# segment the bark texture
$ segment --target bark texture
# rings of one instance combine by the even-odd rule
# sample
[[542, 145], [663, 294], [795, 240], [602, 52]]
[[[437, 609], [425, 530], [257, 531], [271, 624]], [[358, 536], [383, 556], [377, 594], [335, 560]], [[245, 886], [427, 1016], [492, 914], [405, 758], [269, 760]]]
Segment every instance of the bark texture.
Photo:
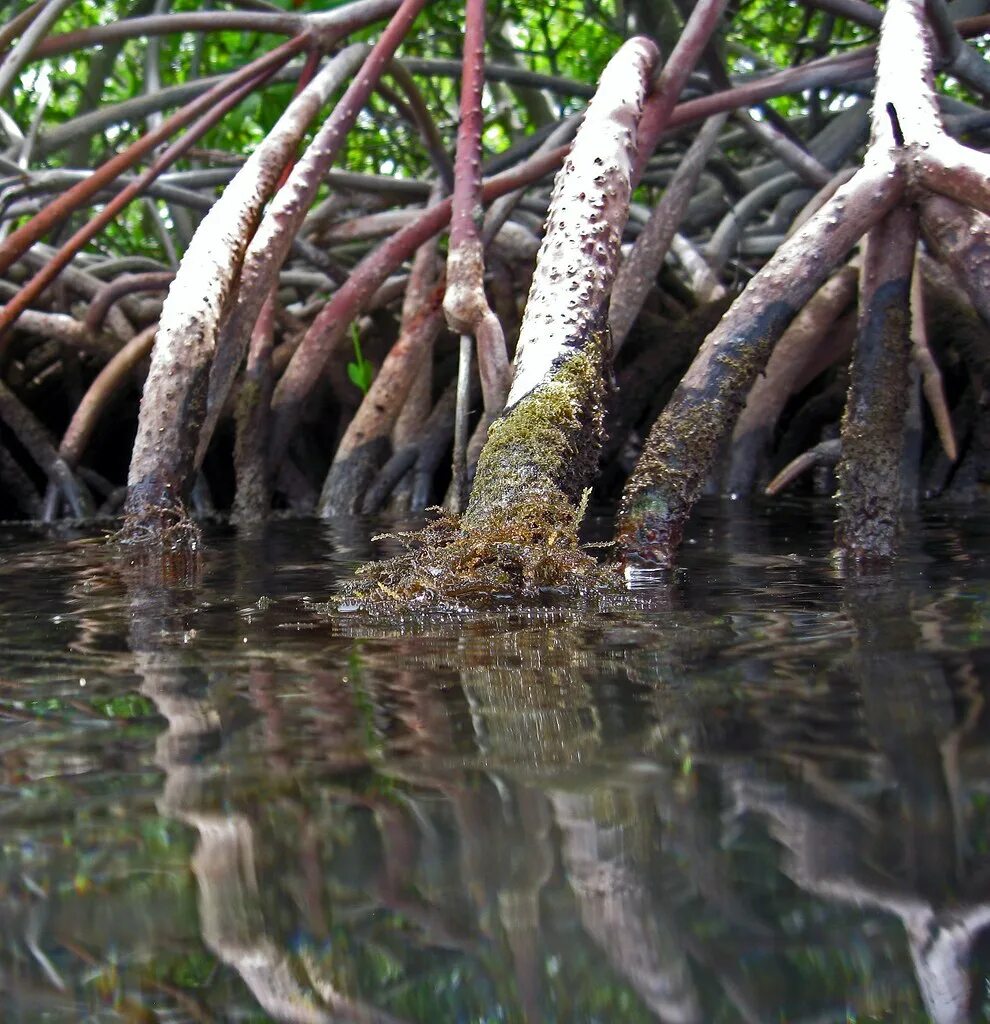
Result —
[[[744, 397], [784, 329], [858, 238], [889, 215], [895, 219], [915, 216], [894, 208], [930, 190], [987, 209], [987, 155], [968, 149], [945, 135], [934, 90], [930, 36], [923, 0], [897, 0], [886, 7], [877, 54], [877, 82], [873, 100], [871, 143], [860, 171], [780, 247], [754, 278], [703, 347], [653, 429], [623, 496], [618, 535], [628, 570], [671, 566], [687, 517], [743, 404]], [[908, 385], [879, 354], [885, 347], [878, 343], [854, 368], [851, 404], [856, 402], [856, 389], [867, 388], [881, 422], [863, 428], [860, 409], [850, 415], [856, 439], [864, 432], [884, 447], [871, 468], [864, 448], [843, 457], [852, 458], [844, 475], [844, 512], [837, 538], [841, 548], [858, 560], [887, 557], [894, 552], [899, 486], [890, 491], [900, 465], [901, 433], [892, 423], [903, 416], [905, 398], [884, 389]], [[901, 282], [900, 270], [890, 263], [888, 288], [861, 294], [860, 349], [866, 352], [865, 333], [885, 335], [890, 345], [904, 323], [897, 324], [894, 280]], [[908, 231], [890, 235], [904, 242]], [[868, 527], [874, 509], [877, 525]]]
[[528, 298], [514, 362], [513, 380], [504, 414], [493, 425], [480, 461], [464, 525], [476, 525], [495, 510], [508, 510], [524, 496], [555, 490], [573, 504], [592, 477], [601, 445], [606, 383], [610, 370], [611, 346], [606, 324], [606, 308], [617, 266], [622, 232], [627, 217], [637, 139], [636, 132], [650, 75], [658, 56], [655, 46], [645, 39], [633, 39], [622, 48], [604, 72], [595, 97], [555, 183], [544, 237]]
[[339, 79], [364, 48], [359, 47], [339, 56], [294, 100], [264, 142], [254, 152], [201, 223], [176, 274], [164, 306], [145, 389], [128, 479], [127, 520], [124, 532], [144, 539], [155, 532], [163, 509], [180, 516], [191, 488], [217, 338], [225, 315], [233, 301], [244, 254], [286, 162], [291, 158], [303, 133]]
[[895, 554], [899, 531], [901, 500], [901, 460], [908, 395], [908, 370], [911, 347], [910, 326], [910, 295], [917, 231], [917, 214], [911, 209], [900, 206], [871, 231], [867, 243], [861, 279], [858, 334], [853, 358], [851, 384], [842, 429], [842, 456], [839, 466], [839, 515], [836, 536], [840, 549], [855, 561], [891, 558]]
[[864, 168], [779, 250], [751, 282], [707, 340], [651, 431], [640, 459], [624, 490], [619, 523], [619, 540], [629, 567], [670, 568], [682, 538], [683, 528], [723, 442], [733, 428], [748, 391], [786, 327], [857, 241], [865, 225], [872, 225], [897, 203], [903, 187], [903, 178], [885, 154], [873, 149]]

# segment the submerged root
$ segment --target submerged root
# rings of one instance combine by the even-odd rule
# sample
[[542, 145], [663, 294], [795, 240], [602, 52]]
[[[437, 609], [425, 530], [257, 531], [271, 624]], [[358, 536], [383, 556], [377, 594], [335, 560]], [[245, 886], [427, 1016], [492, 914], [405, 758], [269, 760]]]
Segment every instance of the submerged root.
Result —
[[576, 509], [562, 497], [539, 494], [523, 500], [510, 509], [496, 509], [483, 521], [464, 526], [461, 518], [439, 509], [435, 520], [416, 533], [393, 535], [406, 549], [401, 556], [361, 567], [355, 578], [344, 585], [335, 604], [340, 612], [366, 611], [371, 613], [422, 610], [458, 611], [490, 606], [493, 602], [537, 600], [544, 596], [586, 599], [622, 590], [622, 578], [615, 567], [600, 564], [578, 541], [578, 531], [587, 499]]

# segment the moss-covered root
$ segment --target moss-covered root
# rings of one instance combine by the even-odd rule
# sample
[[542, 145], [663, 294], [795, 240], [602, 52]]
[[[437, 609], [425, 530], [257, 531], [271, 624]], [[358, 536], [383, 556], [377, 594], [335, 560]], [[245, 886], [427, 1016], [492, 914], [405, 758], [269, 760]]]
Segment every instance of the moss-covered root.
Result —
[[839, 465], [838, 521], [835, 528], [838, 554], [857, 563], [891, 559], [896, 554], [901, 514], [901, 477], [911, 348], [909, 294], [918, 231], [916, 211], [909, 207], [898, 207], [869, 233], [862, 273], [857, 338], [853, 356], [850, 387], [842, 428], [842, 458]]
[[503, 412], [489, 429], [488, 439], [480, 457], [469, 507], [465, 514], [465, 527], [479, 527], [496, 511], [502, 512], [528, 500], [531, 494], [556, 494], [556, 501], [569, 502], [572, 510], [596, 472], [603, 437], [605, 410], [611, 379], [611, 346], [607, 330], [595, 330], [580, 349], [570, 350], [556, 363], [552, 375]]
[[458, 606], [501, 595], [525, 600], [547, 589], [574, 596], [618, 586], [618, 575], [600, 567], [578, 544], [577, 533], [583, 507], [582, 494], [596, 471], [603, 435], [605, 396], [610, 383], [611, 343], [607, 328], [607, 304], [628, 209], [637, 128], [645, 96], [658, 55], [655, 45], [642, 38], [628, 41], [604, 71], [596, 93], [554, 187], [545, 236], [539, 254], [515, 356], [513, 380], [506, 409], [492, 425], [479, 462], [469, 506], [462, 520], [443, 517], [421, 534], [406, 539], [407, 553], [393, 562], [367, 568], [342, 602], [373, 607]]
[[730, 434], [749, 387], [766, 362], [772, 346], [797, 311], [789, 303], [775, 302], [743, 321], [724, 344], [713, 346], [711, 341], [738, 312], [739, 299], [710, 337], [652, 428], [634, 472], [625, 486], [618, 524], [618, 539], [625, 562], [632, 567], [671, 568], [681, 542], [683, 529], [721, 444]]
[[870, 148], [862, 168], [821, 210], [779, 247], [775, 255], [756, 275], [704, 343], [664, 411], [653, 426], [642, 456], [624, 491], [617, 537], [625, 560], [631, 566], [671, 566], [685, 525], [724, 440], [730, 435], [747, 394], [785, 328], [861, 236], [897, 204], [903, 190], [903, 177], [897, 173], [884, 139]]
[[596, 471], [608, 383], [609, 344], [607, 332], [598, 332], [585, 348], [568, 356], [555, 369], [553, 377], [534, 389], [493, 422], [479, 465], [469, 508], [461, 519], [445, 514], [421, 533], [402, 536], [407, 552], [397, 559], [364, 567], [355, 583], [346, 589], [340, 604], [387, 611], [399, 607], [466, 607], [504, 596], [527, 601], [546, 591], [575, 598], [615, 589], [621, 580], [616, 572], [601, 565], [578, 544], [578, 529], [584, 512], [585, 486]]
[[343, 585], [336, 602], [339, 611], [363, 611], [375, 614], [424, 610], [461, 611], [489, 606], [495, 601], [509, 599], [515, 602], [535, 601], [546, 595], [585, 599], [622, 589], [622, 579], [616, 569], [601, 564], [578, 543], [578, 528], [585, 504], [574, 507], [558, 493], [533, 494], [513, 507], [494, 510], [486, 520], [468, 525], [457, 516], [438, 510], [438, 518], [420, 532], [396, 535], [406, 549], [401, 556], [362, 567], [355, 578]]

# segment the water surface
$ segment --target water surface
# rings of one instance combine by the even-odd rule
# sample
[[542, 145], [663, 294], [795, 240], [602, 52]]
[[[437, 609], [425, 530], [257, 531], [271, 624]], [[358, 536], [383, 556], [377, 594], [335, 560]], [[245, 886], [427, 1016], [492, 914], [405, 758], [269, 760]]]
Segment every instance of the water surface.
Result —
[[327, 611], [335, 580], [391, 546], [368, 538], [382, 526], [279, 521], [252, 533], [212, 528], [200, 572], [160, 587], [115, 560], [100, 536], [0, 527], [0, 989], [4, 1021], [697, 1022], [990, 1021], [990, 747], [985, 706], [990, 678], [990, 519], [957, 512], [934, 513], [915, 528], [904, 562], [891, 572], [847, 579], [830, 564], [830, 508], [794, 503], [770, 512], [709, 506], [697, 517], [675, 578], [596, 609], [546, 607], [383, 624]]

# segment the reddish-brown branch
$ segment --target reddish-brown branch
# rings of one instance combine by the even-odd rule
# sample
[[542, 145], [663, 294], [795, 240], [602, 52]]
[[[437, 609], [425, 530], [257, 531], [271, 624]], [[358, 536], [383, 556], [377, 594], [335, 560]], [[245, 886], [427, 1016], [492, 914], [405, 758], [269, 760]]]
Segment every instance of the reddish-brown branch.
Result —
[[0, 30], [0, 53], [30, 25], [47, 5], [48, 0], [37, 0], [7, 22]]
[[754, 138], [800, 177], [803, 182], [817, 189], [823, 188], [829, 184], [832, 178], [832, 172], [798, 143], [793, 140], [767, 120], [758, 120], [747, 110], [736, 110], [735, 119], [750, 136]]
[[639, 128], [637, 159], [632, 182], [638, 182], [650, 157], [662, 135], [672, 124], [671, 116], [686, 82], [708, 43], [725, 7], [726, 0], [698, 0], [670, 56], [664, 63], [653, 92], [647, 102]]
[[272, 75], [277, 68], [270, 67], [219, 101], [193, 124], [184, 135], [170, 145], [153, 162], [149, 168], [123, 189], [94, 216], [81, 226], [0, 311], [0, 356], [5, 350], [5, 332], [30, 305], [83, 247], [116, 217], [118, 213], [191, 147], [200, 138], [232, 109]]
[[356, 512], [377, 468], [380, 456], [414, 381], [443, 325], [441, 309], [444, 287], [436, 282], [436, 245], [428, 240], [417, 252], [403, 305], [401, 334], [387, 355], [362, 403], [342, 438], [323, 487], [318, 512], [325, 517]]
[[263, 74], [279, 67], [305, 48], [308, 40], [301, 36], [287, 42], [233, 74], [162, 122], [159, 128], [145, 135], [106, 162], [91, 175], [68, 190], [29, 221], [10, 234], [0, 246], [0, 274], [4, 273], [26, 250], [69, 214], [90, 200], [95, 194], [180, 129], [213, 107], [222, 99]]
[[[369, 301], [383, 281], [424, 242], [444, 229], [450, 220], [452, 200], [448, 197], [425, 210], [417, 221], [393, 235], [362, 260], [317, 316], [290, 360], [273, 396], [273, 420], [270, 453], [273, 466], [277, 468], [285, 452], [305, 401], [337, 346], [346, 336], [348, 326]], [[538, 153], [512, 169], [483, 182], [482, 199], [487, 202], [541, 178], [558, 167], [568, 146]]]
[[[81, 351], [91, 353], [105, 360], [111, 357], [119, 345], [111, 335], [100, 335], [90, 330], [84, 323], [69, 315], [28, 310], [23, 315], [18, 325], [19, 330], [42, 337], [56, 340], [62, 344]], [[128, 329], [128, 337], [134, 332]]]
[[120, 390], [135, 368], [150, 354], [158, 328], [156, 323], [140, 332], [115, 354], [93, 381], [77, 407], [63, 436], [58, 453], [71, 468], [78, 464], [100, 417], [111, 400]]
[[679, 104], [672, 112], [666, 127], [670, 129], [705, 119], [723, 111], [752, 106], [763, 100], [781, 95], [842, 84], [869, 76], [872, 72], [876, 57], [876, 47], [870, 46], [835, 57], [828, 57], [739, 84], [731, 89], [718, 92]]
[[35, 56], [39, 58], [58, 56], [85, 48], [104, 45], [113, 41], [184, 32], [223, 31], [265, 32], [281, 35], [303, 34], [317, 39], [321, 49], [327, 50], [346, 35], [375, 21], [388, 16], [399, 6], [399, 0], [357, 0], [331, 11], [309, 15], [282, 13], [213, 11], [203, 12], [183, 12], [124, 19], [104, 25], [55, 35], [46, 40], [37, 48]]
[[393, 60], [389, 66], [388, 73], [405, 97], [412, 119], [419, 131], [424, 144], [436, 171], [448, 190], [453, 188], [454, 178], [453, 166], [438, 127], [415, 80], [400, 60]]
[[882, 12], [868, 3], [864, 0], [806, 0], [808, 6], [818, 8], [833, 15], [873, 28], [879, 28], [882, 20]]
[[168, 288], [175, 276], [173, 271], [151, 272], [146, 273], [124, 274], [107, 283], [91, 299], [84, 321], [87, 328], [94, 332], [100, 329], [109, 310], [120, 299], [135, 292], [160, 291]]
[[361, 67], [272, 202], [245, 255], [235, 305], [220, 335], [215, 361], [210, 377], [206, 418], [196, 456], [197, 466], [205, 455], [205, 448], [224, 405], [236, 372], [242, 362], [249, 338], [262, 304], [276, 282], [278, 274], [326, 172], [336, 159], [347, 136], [398, 47], [427, 0], [404, 0], [365, 59]]
[[483, 212], [481, 201], [481, 134], [483, 126], [482, 99], [484, 84], [485, 0], [467, 0], [463, 67], [460, 101], [460, 123], [458, 131], [447, 272], [447, 286], [443, 307], [448, 325], [453, 332], [474, 337], [477, 343], [478, 363], [486, 413], [492, 417], [502, 408], [508, 391], [510, 372], [502, 328], [487, 300], [484, 289], [484, 256], [481, 235]]
[[945, 0], [926, 0], [926, 13], [935, 33], [945, 64], [945, 70], [954, 75], [986, 99], [990, 96], [990, 67], [980, 53], [966, 44], [955, 25]]

